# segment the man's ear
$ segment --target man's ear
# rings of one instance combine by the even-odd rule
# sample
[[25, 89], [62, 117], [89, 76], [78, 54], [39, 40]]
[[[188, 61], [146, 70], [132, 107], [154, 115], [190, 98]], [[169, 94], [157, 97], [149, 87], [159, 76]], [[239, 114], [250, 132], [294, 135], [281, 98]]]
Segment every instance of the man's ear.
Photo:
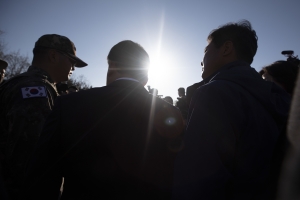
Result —
[[222, 52], [223, 56], [227, 56], [233, 53], [234, 49], [233, 42], [231, 41], [226, 41], [223, 45], [222, 49], [223, 47]]
[[116, 62], [112, 61], [108, 61], [108, 73], [111, 74], [119, 73], [117, 69], [118, 69], [118, 66]]
[[115, 80], [121, 77], [120, 76], [120, 75], [117, 69], [117, 67], [118, 67], [116, 62], [115, 62], [108, 60], [108, 64], [107, 79], [106, 83], [107, 85], [111, 83]]

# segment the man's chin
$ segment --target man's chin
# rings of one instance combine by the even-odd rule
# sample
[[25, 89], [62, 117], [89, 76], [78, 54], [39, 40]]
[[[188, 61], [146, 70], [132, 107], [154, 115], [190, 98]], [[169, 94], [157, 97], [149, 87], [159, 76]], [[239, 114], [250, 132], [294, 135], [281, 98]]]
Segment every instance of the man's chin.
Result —
[[205, 74], [205, 70], [204, 72], [203, 70], [202, 77], [203, 80], [207, 78], [208, 76], [206, 72]]
[[209, 77], [217, 71], [211, 70], [209, 71], [205, 70], [207, 71], [204, 70], [202, 74], [202, 78], [203, 80]]

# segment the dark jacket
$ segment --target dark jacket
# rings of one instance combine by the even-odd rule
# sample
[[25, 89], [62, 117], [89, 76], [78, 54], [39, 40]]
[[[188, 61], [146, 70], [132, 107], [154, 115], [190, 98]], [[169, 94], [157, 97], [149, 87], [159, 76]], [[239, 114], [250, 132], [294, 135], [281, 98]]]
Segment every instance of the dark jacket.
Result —
[[188, 112], [188, 107], [185, 95], [184, 97], [178, 97], [177, 100], [179, 101], [177, 101], [175, 106], [179, 109], [182, 115], [184, 120], [186, 120]]
[[189, 107], [191, 100], [196, 90], [201, 86], [205, 84], [205, 82], [203, 81], [196, 83], [188, 87], [187, 86], [186, 95], [186, 102], [188, 107]]
[[40, 132], [44, 123], [54, 104], [54, 101], [57, 96], [55, 86], [47, 73], [42, 69], [31, 66], [28, 71], [12, 78], [4, 83], [0, 87], [0, 161], [1, 169], [5, 186], [12, 199], [15, 199], [24, 177], [25, 171], [25, 167], [28, 161], [30, 155], [31, 155], [38, 140]]
[[164, 101], [149, 94], [141, 84], [133, 81], [125, 80], [118, 80], [105, 87], [91, 89], [59, 97], [43, 129], [37, 149], [29, 166], [28, 175], [24, 186], [24, 192], [21, 199], [57, 199], [61, 182], [64, 176], [64, 189], [61, 200], [72, 199], [138, 199], [158, 199], [169, 198], [173, 175], [173, 162], [177, 151], [171, 148], [169, 143], [181, 133], [183, 126], [182, 118], [178, 109]]
[[184, 140], [185, 148], [178, 156], [175, 167], [175, 180], [174, 199], [269, 199], [271, 194], [270, 184], [270, 173], [272, 165], [272, 158], [276, 143], [286, 121], [288, 114], [290, 99], [289, 95], [282, 89], [270, 82], [264, 81], [258, 73], [246, 63], [237, 61], [229, 64], [225, 66], [215, 75], [211, 78], [209, 82], [198, 89], [193, 97], [189, 110], [188, 121], [186, 133]]

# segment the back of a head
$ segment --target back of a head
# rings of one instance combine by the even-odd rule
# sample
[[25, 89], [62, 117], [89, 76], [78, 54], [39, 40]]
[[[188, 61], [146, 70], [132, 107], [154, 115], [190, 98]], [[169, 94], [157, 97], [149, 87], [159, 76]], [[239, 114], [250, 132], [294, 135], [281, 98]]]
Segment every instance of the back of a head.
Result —
[[182, 88], [182, 87], [178, 89], [178, 94], [184, 96], [185, 96], [185, 88]]
[[264, 73], [268, 73], [273, 79], [281, 85], [282, 85], [285, 90], [290, 94], [292, 94], [296, 83], [298, 71], [299, 67], [288, 61], [277, 61], [267, 66], [263, 67], [262, 71], [264, 71]]
[[158, 94], [158, 90], [155, 88], [151, 88], [153, 89], [150, 89], [149, 93], [153, 95], [153, 96], [157, 96]]
[[168, 96], [164, 97], [163, 100], [164, 100], [171, 104], [172, 105], [173, 105], [173, 101], [172, 97]]
[[0, 69], [6, 69], [8, 65], [9, 64], [5, 61], [0, 59]]
[[146, 76], [147, 78], [148, 74], [148, 69], [150, 61], [147, 52], [143, 49], [144, 48], [137, 43], [136, 43], [129, 40], [125, 40], [120, 42], [111, 48], [111, 49], [108, 55], [107, 59], [116, 63], [118, 67], [118, 72], [122, 74], [123, 73], [129, 73], [136, 77], [137, 78], [142, 79]]
[[223, 45], [226, 41], [232, 41], [233, 44], [237, 54], [238, 59], [246, 62], [250, 64], [252, 63], [258, 47], [257, 42], [258, 39], [255, 31], [253, 30], [250, 22], [246, 20], [243, 20], [236, 23], [229, 23], [219, 27], [219, 28], [214, 30], [209, 34], [208, 39], [212, 41], [217, 48], [218, 48]]

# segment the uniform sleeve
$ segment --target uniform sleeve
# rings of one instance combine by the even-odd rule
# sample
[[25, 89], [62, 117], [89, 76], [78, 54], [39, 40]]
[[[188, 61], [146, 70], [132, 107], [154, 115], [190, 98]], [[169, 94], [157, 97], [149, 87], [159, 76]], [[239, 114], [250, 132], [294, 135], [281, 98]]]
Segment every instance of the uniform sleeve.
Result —
[[226, 188], [232, 179], [231, 166], [234, 156], [234, 151], [236, 143], [234, 132], [230, 120], [230, 113], [227, 109], [229, 105], [224, 103], [225, 98], [224, 93], [216, 88], [210, 87], [208, 90], [207, 87], [201, 87], [196, 92], [191, 103], [189, 112], [187, 128], [184, 140], [184, 149], [178, 155], [175, 164], [175, 178], [173, 194], [174, 199], [222, 199], [226, 193], [226, 191], [230, 191], [230, 188]]
[[22, 191], [21, 199], [45, 199], [43, 200], [52, 199], [58, 199], [60, 192], [60, 188], [62, 181], [63, 174], [61, 160], [62, 156], [61, 135], [61, 107], [60, 98], [57, 98], [53, 110], [47, 119], [44, 126], [39, 140], [35, 150], [29, 162], [26, 173], [25, 182]]
[[[4, 140], [2, 141], [5, 145], [2, 146], [6, 161], [5, 162], [5, 167], [7, 173], [14, 183], [16, 185], [20, 186], [23, 180], [25, 167], [37, 141], [38, 141], [39, 135], [46, 118], [51, 111], [51, 101], [52, 96], [49, 94], [46, 86], [40, 83], [31, 83], [33, 84], [18, 86], [18, 88], [13, 88], [8, 87], [4, 93], [7, 97], [6, 102], [6, 106], [4, 116], [5, 121], [3, 122], [6, 127], [1, 135]], [[26, 92], [22, 95], [22, 88]], [[29, 96], [31, 91], [33, 95], [32, 97]]]

